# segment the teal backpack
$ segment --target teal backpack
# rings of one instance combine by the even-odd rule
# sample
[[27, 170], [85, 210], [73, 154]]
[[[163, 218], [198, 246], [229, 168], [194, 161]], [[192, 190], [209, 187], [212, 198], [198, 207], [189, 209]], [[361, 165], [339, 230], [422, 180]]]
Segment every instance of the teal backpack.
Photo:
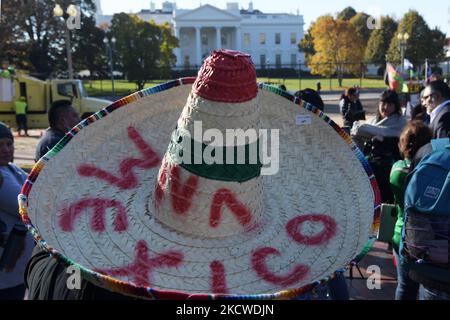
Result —
[[410, 268], [415, 274], [429, 282], [428, 285], [446, 291], [450, 290], [450, 179], [450, 139], [436, 139], [431, 141], [433, 151], [422, 159], [421, 161], [407, 177], [405, 195], [405, 221], [402, 233], [401, 254], [410, 264]]

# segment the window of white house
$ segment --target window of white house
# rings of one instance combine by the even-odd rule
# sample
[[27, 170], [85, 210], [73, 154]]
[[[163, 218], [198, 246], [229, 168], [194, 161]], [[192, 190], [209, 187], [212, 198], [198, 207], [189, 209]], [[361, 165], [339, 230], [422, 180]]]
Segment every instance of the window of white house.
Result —
[[291, 33], [290, 40], [291, 44], [296, 44], [297, 42], [297, 37], [296, 33]]
[[244, 33], [243, 38], [245, 47], [246, 46], [250, 46], [250, 34], [248, 33]]
[[222, 34], [221, 37], [221, 42], [222, 46], [227, 46], [227, 36], [224, 34]]
[[208, 39], [207, 35], [202, 35], [201, 39], [202, 37], [202, 45], [208, 45]]
[[291, 66], [294, 67], [296, 66], [297, 62], [297, 55], [295, 54], [291, 54]]
[[185, 68], [189, 68], [190, 66], [190, 59], [189, 55], [186, 55], [184, 58], [184, 64]]
[[281, 42], [281, 33], [275, 33], [275, 44], [280, 44]]
[[261, 44], [266, 44], [266, 34], [264, 33], [260, 33], [259, 38], [260, 45]]
[[264, 54], [260, 55], [260, 62], [261, 68], [265, 68], [266, 62], [266, 56], [267, 55]]
[[281, 67], [281, 54], [276, 54], [275, 59], [276, 67], [279, 68]]

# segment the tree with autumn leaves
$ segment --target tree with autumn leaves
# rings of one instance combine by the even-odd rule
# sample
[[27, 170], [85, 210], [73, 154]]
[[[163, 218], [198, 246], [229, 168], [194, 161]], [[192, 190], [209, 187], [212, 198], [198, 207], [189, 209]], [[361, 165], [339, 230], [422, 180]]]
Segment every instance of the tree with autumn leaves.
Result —
[[365, 70], [364, 64], [374, 64], [380, 67], [384, 67], [387, 55], [389, 61], [399, 64], [400, 54], [398, 46], [397, 33], [406, 32], [410, 35], [405, 56], [417, 67], [427, 58], [436, 64], [443, 59], [446, 35], [437, 29], [430, 29], [425, 21], [417, 11], [411, 10], [398, 22], [388, 16], [378, 17], [379, 27], [369, 28], [367, 22], [370, 16], [362, 12], [356, 12], [352, 7], [347, 7], [334, 17], [330, 15], [322, 16], [312, 23], [299, 45], [300, 51], [304, 53], [307, 65], [312, 74], [327, 76], [337, 75], [340, 85], [344, 74], [361, 75]]
[[310, 29], [310, 36], [313, 40], [314, 53], [309, 56], [307, 60], [307, 64], [310, 69], [312, 74], [318, 74], [326, 76], [338, 75], [339, 86], [342, 86], [342, 81], [344, 74], [350, 73], [356, 75], [361, 73], [362, 69], [361, 64], [357, 63], [348, 63], [362, 61], [364, 54], [364, 41], [357, 32], [355, 26], [349, 21], [334, 18], [329, 15], [320, 17], [317, 21], [313, 23]]

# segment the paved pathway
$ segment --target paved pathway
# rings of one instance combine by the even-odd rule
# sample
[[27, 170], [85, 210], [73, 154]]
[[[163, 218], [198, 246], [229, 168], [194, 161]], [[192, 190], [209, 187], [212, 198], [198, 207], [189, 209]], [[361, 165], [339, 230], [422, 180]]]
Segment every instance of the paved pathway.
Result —
[[[375, 242], [374, 247], [369, 252], [358, 264], [358, 266], [364, 278], [363, 279], [356, 267], [353, 267], [353, 279], [350, 279], [350, 272], [346, 272], [347, 282], [351, 300], [394, 300], [395, 296], [396, 283], [396, 270], [393, 263], [391, 251], [388, 250], [388, 245], [385, 243]], [[379, 288], [369, 289], [370, 285], [368, 287], [368, 279], [373, 273], [367, 273], [367, 268], [371, 266], [375, 266], [380, 268], [381, 274]], [[369, 280], [370, 284], [374, 282]]]

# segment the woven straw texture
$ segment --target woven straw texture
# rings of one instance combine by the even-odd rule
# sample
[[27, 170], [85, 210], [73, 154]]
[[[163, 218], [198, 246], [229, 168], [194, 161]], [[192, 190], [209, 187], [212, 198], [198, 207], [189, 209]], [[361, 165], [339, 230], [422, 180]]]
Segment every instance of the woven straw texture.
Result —
[[[35, 171], [31, 191], [25, 187], [20, 197], [22, 214], [37, 239], [52, 252], [61, 254], [87, 269], [110, 275], [124, 282], [113, 286], [113, 279], [96, 276], [96, 283], [113, 290], [131, 294], [123, 286], [152, 287], [146, 291], [165, 290], [189, 293], [247, 295], [271, 294], [289, 289], [296, 289], [328, 277], [336, 270], [346, 265], [361, 251], [370, 235], [377, 201], [372, 184], [360, 160], [334, 128], [317, 115], [273, 92], [260, 90], [256, 99], [243, 103], [250, 112], [244, 117], [241, 109], [236, 108], [236, 116], [228, 114], [201, 116], [205, 128], [256, 128], [279, 129], [279, 171], [276, 175], [261, 176], [244, 183], [215, 181], [197, 176], [195, 194], [184, 193], [180, 211], [176, 212], [170, 193], [171, 183], [188, 184], [192, 174], [182, 169], [163, 185], [164, 197], [158, 202], [156, 189], [163, 159], [170, 164], [166, 151], [176, 125], [191, 129], [191, 120], [196, 119], [184, 106], [200, 105], [203, 101], [192, 103], [191, 85], [182, 85], [136, 99], [83, 128], [56, 155], [42, 159]], [[306, 244], [295, 240], [287, 226], [294, 218], [311, 214], [328, 216], [337, 223], [330, 240], [317, 244]], [[225, 186], [234, 193], [240, 204], [251, 210], [252, 218], [249, 224], [238, 223], [231, 205], [222, 207], [220, 225], [212, 228], [209, 215], [214, 193]], [[309, 221], [300, 225], [296, 232], [311, 237], [324, 231], [324, 224]], [[139, 252], [149, 263], [148, 273], [127, 269], [135, 260]], [[309, 270], [297, 278], [292, 270], [301, 271], [299, 265], [305, 266]], [[304, 116], [308, 121], [300, 126], [296, 122], [297, 116]], [[186, 208], [184, 200], [193, 199]], [[264, 259], [256, 259], [265, 253]]]

